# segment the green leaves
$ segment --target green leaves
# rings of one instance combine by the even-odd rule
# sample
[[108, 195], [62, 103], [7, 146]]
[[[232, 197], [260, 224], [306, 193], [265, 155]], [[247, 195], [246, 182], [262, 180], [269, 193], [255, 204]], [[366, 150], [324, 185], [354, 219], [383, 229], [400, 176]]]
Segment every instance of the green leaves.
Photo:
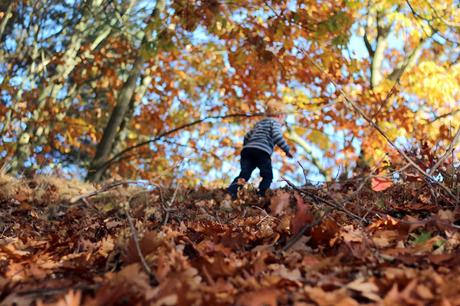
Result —
[[423, 244], [429, 240], [432, 237], [430, 232], [426, 231], [422, 231], [422, 232], [418, 234], [412, 233], [410, 235], [413, 239], [413, 243], [416, 244]]

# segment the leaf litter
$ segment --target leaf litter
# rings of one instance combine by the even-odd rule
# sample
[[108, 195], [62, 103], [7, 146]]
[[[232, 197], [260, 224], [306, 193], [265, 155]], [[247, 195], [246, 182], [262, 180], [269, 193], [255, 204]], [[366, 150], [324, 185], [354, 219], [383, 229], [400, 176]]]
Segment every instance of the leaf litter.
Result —
[[[18, 180], [3, 175], [0, 179], [0, 304], [5, 305], [239, 305], [243, 306], [290, 305], [460, 305], [459, 273], [460, 253], [459, 208], [439, 193], [435, 194], [421, 181], [378, 188], [371, 182], [363, 188], [352, 183], [277, 189], [264, 199], [259, 199], [253, 191], [243, 190], [237, 201], [229, 201], [223, 190], [191, 189], [147, 188], [122, 182], [96, 186], [49, 177]], [[341, 205], [341, 210], [325, 204]], [[132, 227], [128, 221], [128, 213], [132, 220]]]

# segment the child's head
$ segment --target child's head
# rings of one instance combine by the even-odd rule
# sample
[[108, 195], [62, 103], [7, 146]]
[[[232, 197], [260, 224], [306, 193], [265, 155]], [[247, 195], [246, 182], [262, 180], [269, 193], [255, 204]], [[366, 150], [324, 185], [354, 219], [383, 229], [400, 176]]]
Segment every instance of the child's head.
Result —
[[282, 123], [285, 119], [286, 115], [285, 111], [284, 106], [281, 102], [274, 99], [270, 99], [267, 103], [266, 106], [266, 110], [265, 112], [266, 116], [275, 118]]

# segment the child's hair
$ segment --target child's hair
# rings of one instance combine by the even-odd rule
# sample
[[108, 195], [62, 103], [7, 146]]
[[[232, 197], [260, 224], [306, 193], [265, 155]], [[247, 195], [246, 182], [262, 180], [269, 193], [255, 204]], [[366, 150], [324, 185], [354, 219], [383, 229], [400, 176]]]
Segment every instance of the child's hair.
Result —
[[285, 113], [285, 108], [283, 104], [279, 101], [272, 98], [266, 103], [265, 108], [265, 115], [268, 116], [275, 116], [284, 115]]

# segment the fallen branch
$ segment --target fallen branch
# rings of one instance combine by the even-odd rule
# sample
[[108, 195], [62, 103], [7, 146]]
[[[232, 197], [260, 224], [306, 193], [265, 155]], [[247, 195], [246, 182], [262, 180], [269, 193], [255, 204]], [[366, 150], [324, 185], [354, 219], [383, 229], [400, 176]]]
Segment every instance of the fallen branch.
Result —
[[335, 203], [311, 193], [299, 188], [296, 186], [286, 178], [282, 176], [282, 178], [290, 187], [303, 194], [308, 196], [314, 200], [318, 202], [321, 202], [346, 214], [352, 218], [355, 219], [360, 222], [364, 222], [363, 221], [367, 223], [367, 220], [355, 214], [344, 207], [342, 207], [339, 203]]
[[31, 295], [39, 297], [47, 296], [51, 296], [65, 292], [71, 290], [80, 290], [84, 291], [91, 290], [95, 290], [99, 288], [101, 286], [98, 284], [95, 284], [91, 285], [78, 285], [71, 287], [67, 287], [45, 288], [41, 288], [22, 291], [20, 291], [16, 294], [19, 296], [27, 296]]
[[121, 185], [126, 185], [130, 184], [135, 185], [143, 184], [143, 182], [141, 182], [133, 180], [125, 180], [123, 181], [119, 181], [115, 182], [105, 185], [101, 188], [98, 190], [84, 194], [84, 195], [77, 196], [71, 199], [69, 203], [73, 204], [81, 200], [85, 201], [90, 197], [94, 196], [112, 189]]
[[344, 98], [346, 102], [345, 104], [355, 111], [379, 133], [387, 142], [392, 147], [412, 166], [421, 174], [425, 177], [439, 186], [447, 193], [453, 198], [455, 199], [455, 195], [451, 191], [451, 190], [441, 183], [432, 178], [432, 176], [426, 172], [407, 155], [404, 151], [400, 149], [372, 119], [367, 115], [364, 112], [355, 102], [351, 100], [348, 96], [337, 84], [310, 56], [306, 51], [299, 47], [298, 48], [305, 56], [308, 61], [319, 70], [319, 72], [326, 76], [327, 80], [332, 83]]
[[169, 219], [170, 213], [172, 211], [171, 207], [173, 204], [176, 198], [178, 190], [180, 186], [180, 184], [178, 183], [174, 192], [171, 200], [167, 203], [165, 208], [163, 204], [163, 209], [165, 210], [166, 214], [165, 218], [163, 222], [163, 225], [166, 225]]
[[[375, 129], [377, 130], [380, 135], [384, 137], [387, 142], [407, 161], [421, 174], [428, 179], [438, 185], [447, 193], [453, 198], [456, 199], [456, 196], [452, 193], [450, 189], [440, 182], [435, 180], [409, 157], [407, 154], [398, 147], [396, 145], [386, 134], [369, 116], [365, 114], [363, 110], [351, 99], [348, 96], [328, 74], [322, 68], [318, 63], [312, 59], [308, 52], [301, 47], [300, 46], [296, 46], [299, 51], [304, 54], [305, 58], [322, 74], [325, 75], [328, 81], [335, 86], [335, 87], [340, 93], [344, 98], [346, 102], [345, 105], [355, 111], [366, 121]], [[286, 17], [279, 15], [266, 1], [265, 3], [276, 16], [284, 19], [290, 24], [292, 24]], [[386, 100], [391, 96], [392, 96], [394, 88], [392, 88], [387, 96]]]

